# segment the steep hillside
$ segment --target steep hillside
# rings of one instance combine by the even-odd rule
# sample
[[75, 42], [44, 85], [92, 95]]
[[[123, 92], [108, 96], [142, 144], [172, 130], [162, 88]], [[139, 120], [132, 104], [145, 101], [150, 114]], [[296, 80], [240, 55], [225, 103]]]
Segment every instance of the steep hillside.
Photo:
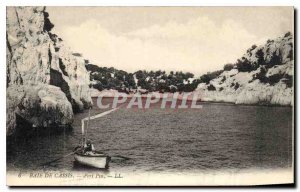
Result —
[[293, 75], [294, 70], [293, 47], [293, 36], [288, 31], [285, 35], [274, 40], [268, 40], [265, 45], [258, 46], [254, 45], [239, 59], [233, 64], [226, 64], [223, 69], [205, 74], [197, 78], [192, 73], [174, 72], [167, 73], [164, 71], [139, 71], [132, 73], [128, 73], [124, 71], [112, 68], [100, 67], [96, 65], [86, 64], [87, 70], [91, 72], [91, 80], [94, 88], [99, 90], [110, 89], [125, 92], [133, 92], [141, 90], [145, 93], [153, 91], [164, 92], [189, 92], [196, 91], [200, 93], [203, 101], [228, 102], [239, 104], [285, 105], [293, 105]]
[[49, 16], [44, 7], [7, 7], [6, 28], [7, 32], [6, 36], [7, 78], [7, 134], [10, 135], [15, 132], [17, 116], [34, 127], [48, 127], [61, 125], [66, 126], [72, 123], [73, 117], [73, 112], [79, 111], [90, 104], [91, 100], [88, 95], [89, 83], [89, 75], [84, 66], [84, 59], [73, 55], [71, 51], [64, 45], [62, 40], [50, 32], [54, 25], [49, 20]]
[[293, 38], [291, 33], [286, 33], [285, 35], [274, 40], [268, 40], [265, 45], [259, 46], [254, 45], [234, 64], [229, 64], [224, 66], [224, 70], [218, 71], [213, 74], [209, 73], [201, 77], [201, 82], [198, 86], [197, 91], [201, 94], [204, 101], [231, 102], [239, 104], [289, 105], [293, 105], [293, 78], [294, 70], [293, 47]]

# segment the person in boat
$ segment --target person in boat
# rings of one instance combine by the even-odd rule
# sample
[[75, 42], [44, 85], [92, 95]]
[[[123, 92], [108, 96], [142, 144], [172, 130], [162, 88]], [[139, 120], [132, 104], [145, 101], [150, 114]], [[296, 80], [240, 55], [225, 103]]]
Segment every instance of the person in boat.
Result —
[[93, 153], [95, 150], [94, 146], [90, 140], [87, 140], [87, 141], [84, 146], [84, 153]]
[[83, 146], [82, 145], [75, 147], [73, 151], [79, 153], [87, 154], [92, 153], [94, 153], [95, 149], [94, 146], [90, 140], [87, 140]]

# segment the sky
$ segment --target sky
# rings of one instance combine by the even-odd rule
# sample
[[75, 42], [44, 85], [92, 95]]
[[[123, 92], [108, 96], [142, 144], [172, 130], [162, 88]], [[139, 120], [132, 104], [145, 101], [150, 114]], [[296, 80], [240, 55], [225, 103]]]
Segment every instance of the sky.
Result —
[[246, 50], [254, 44], [261, 45], [267, 40], [282, 36], [288, 31], [293, 32], [293, 7], [288, 7], [46, 7], [51, 21], [55, 26], [52, 31], [64, 40], [67, 45], [75, 52], [82, 53], [90, 62], [99, 66], [112, 67], [130, 72], [141, 70], [156, 70], [192, 72], [197, 76], [207, 72], [222, 69], [225, 64], [234, 62], [244, 54]]

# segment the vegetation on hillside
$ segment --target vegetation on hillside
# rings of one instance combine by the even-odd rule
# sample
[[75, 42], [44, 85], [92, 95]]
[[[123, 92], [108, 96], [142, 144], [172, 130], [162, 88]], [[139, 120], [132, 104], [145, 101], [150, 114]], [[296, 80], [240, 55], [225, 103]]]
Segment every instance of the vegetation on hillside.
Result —
[[[246, 52], [247, 53], [234, 63], [225, 64], [222, 70], [215, 71], [204, 74], [199, 77], [194, 77], [194, 74], [187, 72], [175, 71], [177, 72], [172, 71], [169, 73], [161, 70], [155, 71], [149, 71], [141, 70], [131, 73], [113, 68], [101, 67], [91, 64], [86, 59], [86, 69], [91, 72], [91, 79], [93, 87], [101, 91], [105, 89], [113, 89], [124, 92], [134, 92], [138, 89], [142, 89], [146, 92], [158, 91], [159, 92], [190, 92], [195, 90], [200, 83], [205, 83], [209, 91], [214, 91], [217, 89], [212, 85], [210, 84], [212, 80], [217, 78], [225, 71], [230, 71], [234, 69], [238, 70], [238, 72], [243, 72], [248, 73], [257, 70], [261, 70], [253, 76], [253, 79], [248, 83], [250, 83], [257, 79], [259, 79], [261, 83], [273, 85], [282, 80], [282, 82], [286, 83], [287, 87], [292, 87], [293, 81], [293, 76], [286, 74], [274, 74], [267, 77], [267, 73], [270, 68], [285, 64], [284, 60], [293, 60], [293, 49], [288, 49], [287, 55], [283, 56], [282, 51], [287, 44], [292, 47], [294, 46], [289, 43], [293, 35], [288, 31], [281, 40], [268, 40], [266, 44], [263, 46], [252, 45]], [[238, 84], [231, 85], [236, 90], [241, 86]], [[222, 83], [227, 79], [223, 76]], [[224, 89], [219, 89], [217, 90], [221, 91]]]

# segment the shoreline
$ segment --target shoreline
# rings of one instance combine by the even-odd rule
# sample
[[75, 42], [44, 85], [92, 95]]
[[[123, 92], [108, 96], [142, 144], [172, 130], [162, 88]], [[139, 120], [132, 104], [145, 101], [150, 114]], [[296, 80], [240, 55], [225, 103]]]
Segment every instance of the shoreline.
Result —
[[[292, 108], [295, 106], [291, 105], [273, 104], [263, 104], [255, 103], [251, 104], [243, 103], [238, 103], [227, 101], [218, 101], [204, 100], [200, 99], [196, 101], [201, 103], [208, 104], [224, 104], [229, 105], [246, 106], [257, 106], [274, 107], [288, 107]], [[103, 98], [114, 98], [114, 96], [101, 96]], [[147, 95], [141, 94], [141, 96], [143, 99], [147, 98]], [[92, 96], [91, 97], [92, 100], [99, 97], [100, 95], [98, 96], [94, 96], [96, 95]], [[134, 96], [132, 95], [125, 94], [127, 95], [127, 98], [131, 98]], [[187, 99], [187, 101], [194, 101], [191, 99]], [[182, 98], [178, 98], [178, 100], [182, 101]], [[172, 95], [175, 93], [166, 93]], [[151, 94], [151, 91], [150, 93], [147, 94]], [[191, 91], [190, 93], [192, 93]], [[160, 99], [162, 99], [161, 97]]]

